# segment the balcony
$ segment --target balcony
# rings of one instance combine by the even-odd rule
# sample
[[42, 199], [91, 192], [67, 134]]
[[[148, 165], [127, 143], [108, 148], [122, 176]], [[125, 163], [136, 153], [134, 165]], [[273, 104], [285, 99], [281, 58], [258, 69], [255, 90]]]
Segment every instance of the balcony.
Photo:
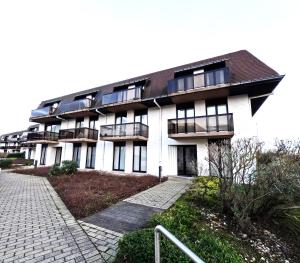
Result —
[[27, 138], [27, 143], [30, 144], [44, 144], [42, 143], [49, 144], [57, 144], [58, 142], [58, 133], [46, 131], [42, 131], [40, 132], [34, 132], [28, 133]]
[[107, 105], [109, 104], [122, 103], [137, 100], [141, 99], [142, 89], [142, 87], [135, 87], [135, 88], [118, 91], [111, 93], [103, 95], [102, 100], [102, 105]]
[[67, 117], [81, 117], [85, 116], [94, 115], [91, 113], [90, 115], [89, 110], [91, 108], [93, 100], [92, 100], [88, 98], [84, 98], [84, 99], [77, 100], [71, 101], [73, 102], [61, 104], [58, 108], [56, 112], [56, 114], [63, 115]]
[[168, 132], [169, 138], [177, 139], [192, 138], [231, 138], [234, 134], [233, 117], [233, 113], [228, 114], [212, 115], [186, 118], [172, 119], [168, 120]]
[[110, 141], [144, 141], [148, 140], [148, 126], [144, 124], [140, 123], [127, 123], [125, 124], [121, 124], [109, 125], [101, 126], [100, 133], [100, 138], [101, 140]]
[[88, 128], [76, 128], [72, 129], [63, 129], [59, 131], [59, 141], [66, 142], [76, 143], [77, 142], [97, 142], [98, 138], [98, 130], [96, 130]]
[[31, 115], [31, 117], [29, 118], [33, 119], [37, 118], [46, 117], [54, 113], [54, 112], [56, 108], [52, 107], [53, 106], [49, 106], [47, 107], [40, 108], [38, 109], [32, 110]]
[[181, 92], [192, 91], [196, 89], [210, 86], [214, 86], [228, 83], [230, 79], [229, 69], [226, 67], [221, 69], [213, 70], [193, 75], [178, 78], [171, 80], [168, 81], [168, 94], [171, 94]]

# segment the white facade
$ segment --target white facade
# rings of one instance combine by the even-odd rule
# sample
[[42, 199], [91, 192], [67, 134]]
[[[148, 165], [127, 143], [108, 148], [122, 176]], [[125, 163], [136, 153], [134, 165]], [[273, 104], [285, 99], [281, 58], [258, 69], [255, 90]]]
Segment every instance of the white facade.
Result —
[[[208, 154], [208, 144], [209, 136], [205, 138], [197, 137], [189, 137], [177, 139], [170, 138], [168, 132], [168, 120], [177, 118], [175, 104], [165, 106], [148, 108], [147, 112], [148, 116], [148, 138], [146, 142], [147, 148], [147, 174], [158, 175], [160, 165], [162, 168], [162, 176], [178, 175], [178, 146], [191, 145], [196, 147], [197, 158], [196, 163], [206, 174], [208, 171], [208, 166], [207, 162]], [[252, 119], [251, 108], [251, 104], [248, 95], [227, 97], [228, 113], [233, 113], [234, 131], [233, 139], [241, 137], [246, 137], [255, 136], [255, 125]], [[114, 155], [114, 141], [97, 140], [96, 147], [96, 152], [95, 165], [94, 170], [113, 171]], [[58, 142], [55, 144], [48, 144], [46, 152], [46, 160], [44, 165], [49, 166], [53, 165], [55, 162], [56, 151], [57, 147], [62, 147], [61, 161], [66, 160], [72, 160], [73, 156], [73, 148], [74, 144], [69, 142]], [[125, 162], [124, 173], [133, 173], [134, 153], [134, 140], [125, 140]], [[115, 125], [115, 113], [109, 113], [104, 115], [100, 115], [96, 123], [96, 129], [100, 131], [102, 125]], [[194, 116], [206, 116], [206, 100], [198, 100], [194, 102]], [[81, 146], [80, 163], [79, 168], [86, 169], [87, 147], [88, 143], [82, 142]], [[61, 120], [61, 129], [68, 129], [75, 128], [75, 119]], [[40, 166], [41, 164], [41, 153], [42, 145], [37, 143], [35, 158]], [[134, 110], [127, 110], [127, 123], [134, 123]], [[89, 127], [89, 117], [84, 117], [84, 127]], [[39, 131], [44, 131], [45, 127], [44, 124], [40, 124]]]

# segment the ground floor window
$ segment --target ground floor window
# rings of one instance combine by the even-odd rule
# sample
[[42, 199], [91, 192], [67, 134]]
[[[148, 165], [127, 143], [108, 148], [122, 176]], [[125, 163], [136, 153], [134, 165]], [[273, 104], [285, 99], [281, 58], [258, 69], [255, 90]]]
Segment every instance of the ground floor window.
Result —
[[61, 161], [62, 149], [62, 147], [58, 147], [56, 148], [55, 163], [56, 165], [60, 165]]
[[46, 159], [47, 145], [43, 144], [41, 150], [40, 165], [45, 165], [46, 163]]
[[146, 143], [142, 142], [136, 142], [134, 143], [133, 160], [133, 171], [136, 172], [146, 172], [147, 170], [147, 147]]
[[125, 143], [114, 143], [114, 155], [113, 166], [113, 170], [125, 171]]
[[81, 144], [74, 144], [73, 147], [73, 155], [72, 160], [76, 162], [78, 167], [80, 167], [80, 163], [81, 151]]
[[96, 144], [88, 144], [87, 150], [86, 163], [86, 168], [89, 168], [94, 169], [95, 167], [96, 150]]

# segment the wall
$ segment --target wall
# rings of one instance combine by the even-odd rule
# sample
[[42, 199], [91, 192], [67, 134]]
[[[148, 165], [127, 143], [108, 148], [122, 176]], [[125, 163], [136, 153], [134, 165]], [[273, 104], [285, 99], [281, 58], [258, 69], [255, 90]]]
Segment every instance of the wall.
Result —
[[[176, 105], [170, 105], [162, 107], [161, 113], [158, 107], [148, 108], [148, 115], [149, 137], [147, 143], [147, 174], [158, 175], [159, 166], [162, 165], [162, 175], [177, 175], [177, 145], [197, 145], [198, 169], [203, 171], [203, 174], [208, 174], [208, 165], [207, 161], [208, 155], [208, 151], [207, 147], [208, 143], [208, 139], [185, 139], [175, 140], [168, 137], [168, 119], [176, 118]], [[255, 135], [255, 127], [251, 113], [251, 105], [247, 95], [228, 97], [228, 106], [229, 112], [233, 114], [235, 133], [234, 138], [236, 138]], [[96, 149], [96, 156], [95, 169], [98, 170], [112, 171], [113, 165], [113, 142], [99, 140]], [[73, 143], [60, 143], [56, 145], [49, 145], [47, 153], [47, 165], [53, 165], [55, 158], [55, 147], [59, 146], [63, 148], [62, 155], [62, 160], [72, 160]], [[127, 140], [125, 150], [125, 173], [131, 173], [133, 169], [133, 142]], [[97, 127], [100, 133], [100, 126], [114, 124], [115, 122], [115, 114], [111, 113], [103, 116], [99, 114], [99, 119], [96, 123]], [[206, 109], [204, 100], [195, 101], [195, 116], [202, 116], [206, 115]], [[85, 168], [87, 144], [83, 143], [81, 150], [81, 159], [80, 168]], [[74, 120], [62, 121], [61, 129], [75, 128], [75, 118]], [[134, 122], [134, 110], [127, 111], [127, 122]], [[36, 159], [40, 159], [40, 144], [36, 149]], [[85, 124], [84, 126], [88, 128], [89, 119], [87, 116], [84, 120]], [[43, 125], [40, 125], [40, 130], [43, 130]]]

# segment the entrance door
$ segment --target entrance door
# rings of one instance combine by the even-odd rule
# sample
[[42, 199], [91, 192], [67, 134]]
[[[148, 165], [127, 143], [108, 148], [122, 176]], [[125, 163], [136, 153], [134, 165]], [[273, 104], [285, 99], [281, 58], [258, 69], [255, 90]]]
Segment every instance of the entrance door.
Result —
[[60, 165], [61, 161], [62, 149], [62, 147], [57, 147], [56, 150], [55, 160], [55, 164]]
[[178, 175], [185, 176], [190, 176], [197, 175], [197, 171], [196, 166], [197, 168], [197, 153], [196, 146], [194, 145], [187, 145], [183, 146], [177, 146], [177, 159], [178, 171]]

